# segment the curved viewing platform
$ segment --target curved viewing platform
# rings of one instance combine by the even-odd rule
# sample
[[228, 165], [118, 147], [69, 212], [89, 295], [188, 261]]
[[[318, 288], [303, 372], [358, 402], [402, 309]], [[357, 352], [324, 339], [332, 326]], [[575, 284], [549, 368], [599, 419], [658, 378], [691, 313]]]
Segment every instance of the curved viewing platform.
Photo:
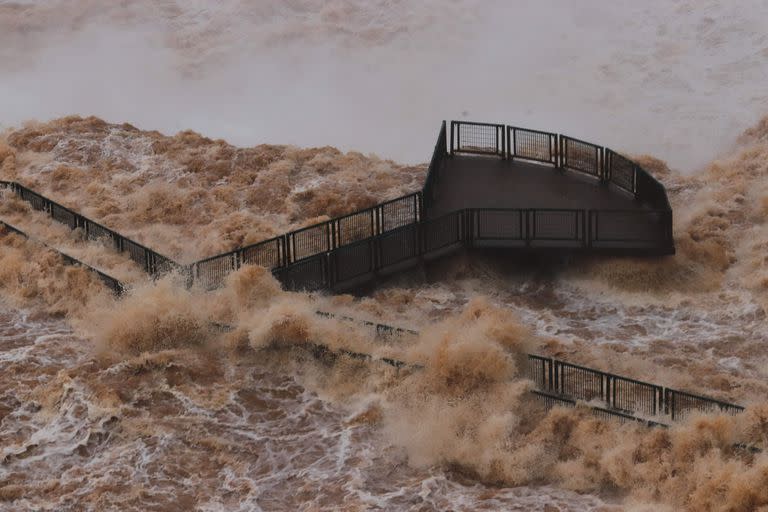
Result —
[[471, 246], [492, 246], [530, 249], [583, 250], [657, 255], [674, 254], [672, 234], [672, 212], [663, 186], [638, 165], [610, 149], [559, 134], [496, 124], [452, 121], [448, 139], [443, 124], [424, 190], [425, 218], [433, 219], [457, 211], [468, 211]]

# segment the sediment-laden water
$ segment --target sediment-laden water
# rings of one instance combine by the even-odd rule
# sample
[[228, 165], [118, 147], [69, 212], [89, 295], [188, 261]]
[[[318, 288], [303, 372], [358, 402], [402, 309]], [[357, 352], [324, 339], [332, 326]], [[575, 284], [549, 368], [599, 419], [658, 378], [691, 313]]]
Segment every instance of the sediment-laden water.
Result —
[[[150, 283], [128, 259], [47, 219], [7, 193], [0, 195], [0, 218], [131, 285], [126, 298], [117, 301], [87, 270], [67, 266], [41, 244], [0, 232], [0, 510], [221, 510], [441, 510], [748, 511], [768, 509], [768, 455], [738, 449], [737, 442], [766, 447], [768, 248], [768, 122], [766, 118], [764, 8], [760, 2], [735, 8], [710, 2], [529, 7], [507, 3], [418, 3], [293, 2], [284, 4], [140, 2], [116, 6], [79, 2], [0, 2], [0, 82], [0, 122], [10, 127], [0, 138], [0, 179], [16, 180], [180, 262], [191, 261], [418, 190], [427, 166], [396, 163], [428, 160], [439, 117], [463, 115], [573, 133], [632, 154], [667, 186], [675, 213], [676, 256], [659, 259], [578, 258], [533, 262], [490, 253], [457, 256], [382, 283], [367, 296], [286, 293], [262, 268], [244, 267], [218, 291], [187, 290], [172, 276]], [[529, 395], [522, 361], [530, 351], [748, 406], [741, 416], [696, 416], [668, 431], [601, 422], [580, 409], [544, 411]], [[531, 20], [548, 21], [566, 35], [550, 44], [525, 44], [526, 78], [513, 82], [502, 50], [536, 38], [521, 22], [518, 35], [502, 36], [501, 20], [525, 10]], [[423, 364], [422, 371], [348, 359], [316, 359], [303, 349], [310, 342]], [[419, 330], [420, 335], [382, 340], [364, 326], [317, 316], [317, 309]], [[472, 79], [488, 68], [488, 90]], [[321, 146], [329, 143], [386, 157]], [[462, 79], [454, 79], [457, 62], [465, 62]]]

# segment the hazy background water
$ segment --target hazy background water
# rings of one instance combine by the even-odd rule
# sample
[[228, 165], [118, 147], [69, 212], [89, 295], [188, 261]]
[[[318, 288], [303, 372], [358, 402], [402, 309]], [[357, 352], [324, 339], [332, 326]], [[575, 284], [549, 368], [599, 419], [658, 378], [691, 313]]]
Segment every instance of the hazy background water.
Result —
[[427, 162], [439, 120], [453, 118], [505, 123], [560, 132], [635, 153], [651, 153], [687, 170], [696, 169], [732, 143], [736, 134], [768, 110], [768, 67], [767, 4], [761, 0], [726, 2], [713, 0], [536, 2], [483, 0], [376, 1], [372, 2], [296, 0], [285, 2], [143, 0], [111, 4], [91, 0], [1, 1], [0, 6], [0, 110], [4, 126], [69, 114], [93, 114], [115, 122], [129, 121], [143, 128], [172, 132], [187, 128], [243, 146], [269, 142], [308, 146], [328, 144], [410, 162]]

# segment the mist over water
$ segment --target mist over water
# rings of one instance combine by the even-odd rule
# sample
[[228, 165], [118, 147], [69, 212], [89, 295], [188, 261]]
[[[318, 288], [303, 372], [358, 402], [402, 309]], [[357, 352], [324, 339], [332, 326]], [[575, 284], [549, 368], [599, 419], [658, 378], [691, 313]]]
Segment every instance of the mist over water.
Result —
[[732, 144], [738, 132], [768, 109], [768, 41], [765, 34], [768, 5], [759, 0], [735, 3], [706, 0], [631, 2], [578, 2], [440, 1], [352, 2], [347, 0], [276, 2], [209, 2], [141, 1], [118, 4], [81, 0], [46, 2], [0, 1], [0, 107], [6, 127], [75, 113], [172, 133], [187, 128], [240, 145], [283, 143], [305, 146], [334, 145], [411, 163], [427, 161], [439, 121], [453, 118], [507, 123], [561, 132], [633, 153], [651, 153], [684, 170], [695, 170]]

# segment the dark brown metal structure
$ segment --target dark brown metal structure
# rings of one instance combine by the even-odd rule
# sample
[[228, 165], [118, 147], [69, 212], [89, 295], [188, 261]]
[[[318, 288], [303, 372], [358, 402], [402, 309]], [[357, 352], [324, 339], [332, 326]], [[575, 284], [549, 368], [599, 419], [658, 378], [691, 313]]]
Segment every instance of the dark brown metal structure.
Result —
[[226, 276], [246, 263], [269, 267], [286, 288], [312, 290], [324, 289], [337, 290], [352, 288], [381, 274], [392, 273], [461, 248], [492, 247], [516, 251], [575, 252], [659, 255], [673, 254], [672, 212], [664, 187], [644, 169], [614, 151], [564, 135], [497, 124], [452, 121], [449, 135], [446, 122], [442, 122], [423, 190], [356, 212], [184, 266], [17, 183], [0, 182], [37, 208], [75, 229], [82, 229], [90, 239], [108, 239], [118, 251], [124, 252], [153, 276], [172, 270], [187, 274], [189, 284], [210, 288], [220, 286]]

